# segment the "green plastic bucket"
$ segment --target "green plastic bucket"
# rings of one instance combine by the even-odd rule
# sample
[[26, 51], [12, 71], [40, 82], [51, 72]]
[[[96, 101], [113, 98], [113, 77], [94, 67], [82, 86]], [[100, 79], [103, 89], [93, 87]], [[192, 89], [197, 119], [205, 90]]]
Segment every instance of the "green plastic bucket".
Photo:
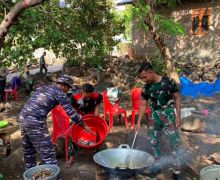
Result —
[[210, 165], [212, 166], [208, 166], [204, 168], [200, 171], [200, 179], [203, 180], [220, 180], [220, 165]]
[[32, 180], [32, 178], [33, 174], [34, 174], [39, 171], [42, 171], [43, 169], [47, 169], [51, 171], [53, 174], [53, 175], [48, 177], [45, 179], [43, 180], [57, 180], [58, 178], [59, 172], [60, 174], [60, 169], [59, 167], [55, 165], [45, 164], [46, 165], [41, 165], [33, 167], [25, 171], [23, 175], [24, 179], [25, 180]]

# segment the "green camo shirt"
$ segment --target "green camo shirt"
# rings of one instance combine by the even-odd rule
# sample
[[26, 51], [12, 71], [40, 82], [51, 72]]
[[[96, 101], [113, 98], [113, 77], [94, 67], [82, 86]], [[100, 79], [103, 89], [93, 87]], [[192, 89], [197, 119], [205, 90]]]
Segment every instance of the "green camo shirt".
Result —
[[174, 93], [178, 92], [179, 90], [174, 80], [170, 78], [166, 77], [162, 77], [161, 81], [157, 83], [145, 84], [144, 88], [142, 90], [142, 96], [145, 100], [150, 101], [150, 106], [152, 110], [163, 110], [167, 108], [174, 108], [175, 103], [174, 98]]

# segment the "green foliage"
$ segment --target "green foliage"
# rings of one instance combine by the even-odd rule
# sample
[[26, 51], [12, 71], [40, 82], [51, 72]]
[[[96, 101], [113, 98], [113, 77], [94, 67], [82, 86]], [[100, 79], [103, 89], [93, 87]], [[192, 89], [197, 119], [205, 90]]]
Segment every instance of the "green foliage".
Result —
[[[150, 27], [146, 24], [148, 23], [152, 23], [156, 29], [157, 33], [161, 35], [162, 38], [166, 35], [176, 36], [179, 35], [184, 35], [185, 31], [182, 25], [178, 22], [177, 22], [172, 18], [161, 15], [159, 11], [155, 9], [159, 6], [164, 6], [172, 8], [178, 3], [180, 3], [180, 0], [159, 0], [153, 1], [152, 0], [150, 5], [149, 2], [151, 1], [142, 0], [135, 0], [135, 5], [128, 8], [127, 8], [125, 13], [124, 14], [125, 19], [128, 21], [127, 24], [131, 23], [135, 19], [136, 23], [140, 29], [148, 31]], [[159, 74], [163, 74], [165, 75], [167, 70], [165, 61], [159, 56], [156, 56], [154, 54], [150, 60], [155, 69]], [[148, 20], [149, 17], [153, 18], [153, 22]]]
[[178, 3], [182, 2], [179, 0], [156, 0], [156, 4], [159, 5], [159, 4], [164, 5], [168, 7], [174, 8], [172, 7], [175, 7]]
[[[110, 0], [85, 0], [87, 1], [78, 0], [70, 1], [70, 8], [61, 9], [58, 4], [58, 0], [52, 0], [44, 2], [45, 3], [34, 8], [27, 9], [25, 12], [20, 15], [18, 24], [11, 27], [5, 41], [4, 46], [1, 52], [1, 61], [5, 64], [10, 65], [13, 63], [18, 64], [22, 66], [28, 59], [33, 59], [32, 53], [33, 53], [35, 49], [42, 47], [46, 49], [52, 49], [57, 56], [60, 55], [66, 58], [69, 64], [74, 66], [78, 66], [84, 63], [90, 64], [96, 66], [103, 63], [102, 61], [106, 55], [118, 42], [113, 39], [114, 36], [121, 34], [124, 30], [123, 22], [121, 18], [119, 18], [113, 9], [113, 5]], [[0, 8], [0, 12], [3, 12], [4, 5], [1, 4]], [[0, 19], [3, 20], [3, 15], [0, 14]]]
[[[132, 23], [133, 18], [138, 20], [138, 28], [148, 30], [148, 26], [144, 23], [150, 11], [154, 12], [153, 17], [159, 33], [164, 34], [173, 35], [171, 36], [183, 35], [185, 34], [185, 30], [181, 24], [175, 21], [172, 18], [163, 16], [164, 15], [159, 14], [159, 12], [153, 11], [152, 10], [153, 7], [151, 5], [147, 4], [145, 0], [137, 0], [136, 3], [138, 5], [132, 6], [128, 6], [123, 14], [125, 20], [126, 30], [130, 33], [131, 29], [129, 25], [132, 24]], [[161, 5], [170, 7], [174, 7], [176, 4], [180, 2], [180, 0], [157, 0], [155, 5]]]
[[149, 61], [150, 61], [150, 62], [154, 68], [154, 69], [158, 74], [162, 75], [166, 75], [167, 70], [166, 66], [165, 61], [163, 61], [161, 57], [155, 54], [155, 55], [152, 56]]
[[127, 5], [124, 11], [122, 12], [121, 17], [124, 23], [125, 29], [124, 35], [127, 40], [130, 41], [132, 40], [132, 27], [133, 11], [133, 6]]
[[139, 4], [139, 6], [134, 6], [132, 10], [133, 10], [133, 19], [136, 19], [138, 23], [138, 28], [148, 30], [148, 25], [147, 27], [145, 23], [144, 23], [146, 19], [146, 18], [149, 13], [151, 7], [147, 4], [142, 1], [144, 0], [138, 0]]
[[155, 15], [154, 18], [155, 22], [158, 26], [158, 31], [161, 33], [172, 35], [172, 36], [183, 35], [185, 34], [185, 31], [183, 27], [180, 23], [174, 21], [174, 19], [165, 17], [161, 15]]
[[[140, 22], [140, 27], [144, 28], [144, 29], [148, 30], [148, 27], [144, 22], [146, 19], [148, 15], [147, 15], [150, 11], [151, 9], [151, 12], [154, 12], [153, 15], [154, 20], [155, 24], [157, 27], [158, 32], [162, 34], [166, 34], [174, 36], [180, 35], [184, 35], [185, 33], [183, 26], [179, 23], [173, 20], [175, 19], [168, 17], [167, 17], [160, 14], [156, 11], [152, 9], [154, 7], [152, 7], [145, 2], [145, 6], [143, 2], [143, 0], [139, 0], [137, 1], [141, 1], [140, 5], [135, 7], [134, 10], [134, 18], [138, 18], [139, 24]], [[179, 4], [179, 0], [157, 0], [156, 3], [158, 5], [162, 5], [170, 7], [174, 7], [178, 2]], [[143, 6], [145, 7], [142, 7]], [[140, 17], [142, 18], [139, 18]]]

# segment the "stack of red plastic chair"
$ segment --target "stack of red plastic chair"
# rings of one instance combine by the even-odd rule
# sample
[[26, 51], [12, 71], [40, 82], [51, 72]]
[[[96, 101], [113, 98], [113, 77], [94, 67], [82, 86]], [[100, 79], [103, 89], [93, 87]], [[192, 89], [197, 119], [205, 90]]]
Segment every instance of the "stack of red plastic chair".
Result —
[[[132, 100], [132, 116], [131, 123], [131, 127], [134, 128], [135, 120], [136, 113], [137, 114], [138, 114], [140, 109], [141, 101], [141, 95], [142, 89], [140, 88], [134, 88], [134, 90], [133, 88], [131, 92]], [[150, 113], [150, 108], [147, 108], [146, 111], [147, 116], [149, 117]]]
[[118, 102], [116, 102], [113, 106], [109, 100], [107, 96], [107, 92], [105, 90], [103, 93], [104, 112], [104, 120], [106, 120], [106, 116], [109, 115], [109, 131], [110, 129], [110, 132], [113, 127], [113, 119], [114, 115], [118, 115], [119, 117], [119, 123], [121, 119], [121, 115], [124, 114], [125, 124], [127, 130], [128, 126], [128, 122], [126, 110], [120, 107], [119, 106]]
[[62, 107], [62, 106], [59, 105], [55, 107], [52, 111], [53, 130], [52, 138], [52, 142], [55, 144], [56, 144], [57, 138], [62, 137], [62, 138], [66, 138], [66, 132], [70, 127], [70, 119], [67, 115], [66, 113]]
[[8, 97], [9, 96], [7, 95], [12, 94], [15, 100], [17, 101], [18, 100], [17, 87], [16, 85], [14, 88], [14, 89], [9, 88], [11, 89], [6, 89], [4, 90], [5, 94], [5, 100], [7, 103]]

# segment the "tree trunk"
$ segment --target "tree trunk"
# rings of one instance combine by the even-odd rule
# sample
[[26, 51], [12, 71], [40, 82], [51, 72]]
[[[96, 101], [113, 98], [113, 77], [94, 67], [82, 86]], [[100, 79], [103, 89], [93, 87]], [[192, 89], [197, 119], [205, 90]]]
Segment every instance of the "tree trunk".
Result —
[[82, 42], [80, 42], [80, 70], [82, 71], [83, 70], [84, 56], [84, 50]]
[[14, 23], [18, 18], [19, 14], [20, 14], [26, 9], [30, 7], [33, 7], [43, 3], [43, 2], [47, 0], [23, 0], [15, 5], [4, 18], [0, 25], [0, 53], [5, 39], [5, 38], [9, 30], [9, 29]]
[[172, 78], [178, 83], [180, 82], [179, 80], [179, 76], [175, 69], [175, 67], [173, 61], [172, 61], [169, 49], [167, 48], [164, 42], [164, 40], [157, 31], [155, 23], [154, 23], [152, 10], [152, 8], [148, 14], [147, 21], [146, 19], [145, 23], [149, 28], [150, 33], [152, 37], [162, 56], [162, 57], [165, 61], [168, 73], [168, 75]]

